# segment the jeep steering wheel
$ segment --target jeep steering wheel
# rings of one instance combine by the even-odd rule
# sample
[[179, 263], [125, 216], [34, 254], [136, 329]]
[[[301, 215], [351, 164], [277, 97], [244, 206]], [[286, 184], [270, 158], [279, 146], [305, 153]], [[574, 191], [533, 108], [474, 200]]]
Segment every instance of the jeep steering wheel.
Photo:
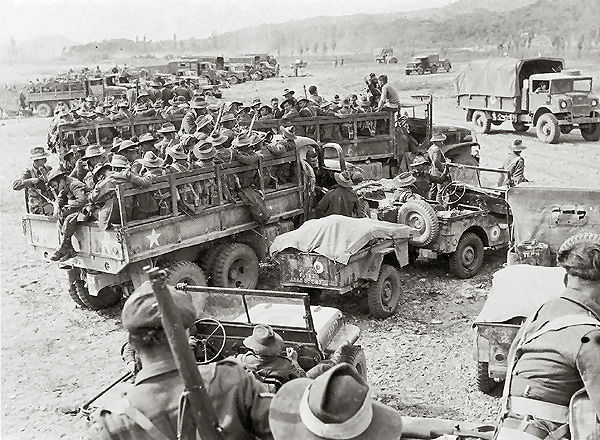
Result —
[[216, 360], [224, 351], [227, 337], [224, 326], [217, 320], [210, 318], [204, 318], [194, 322], [194, 328], [198, 329], [198, 325], [203, 325], [208, 326], [209, 329], [213, 328], [211, 332], [206, 336], [202, 335], [201, 339], [196, 337], [197, 345], [194, 351], [197, 359], [197, 363], [202, 365], [210, 363]]
[[466, 192], [466, 186], [461, 182], [450, 182], [441, 189], [440, 194], [440, 198], [444, 205], [450, 205], [458, 203], [465, 194]]

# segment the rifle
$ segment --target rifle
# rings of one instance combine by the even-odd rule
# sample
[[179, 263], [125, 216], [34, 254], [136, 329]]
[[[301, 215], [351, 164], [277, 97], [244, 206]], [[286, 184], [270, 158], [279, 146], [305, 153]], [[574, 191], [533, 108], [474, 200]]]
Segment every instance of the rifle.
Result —
[[225, 103], [222, 103], [220, 108], [219, 111], [216, 122], [215, 121], [215, 126], [212, 133], [211, 132], [211, 136], [214, 135], [218, 134], [220, 130], [221, 122], [224, 110]]
[[91, 399], [82, 405], [79, 410], [82, 413], [87, 416], [92, 412], [89, 410], [90, 405], [107, 392], [114, 387], [119, 384], [128, 380], [133, 377], [133, 372], [127, 372], [97, 394]]
[[495, 427], [490, 425], [478, 425], [474, 423], [466, 422], [464, 423], [452, 420], [432, 418], [412, 417], [406, 417], [402, 416], [402, 438], [413, 439], [434, 439], [446, 435], [456, 436], [458, 439], [471, 438], [486, 440], [492, 440], [495, 431]]
[[256, 113], [254, 114], [248, 129], [248, 135], [250, 136], [252, 133], [253, 128], [258, 115]]
[[307, 92], [306, 85], [303, 85], [304, 94], [306, 99], [308, 99], [307, 94]]
[[[184, 390], [180, 405], [180, 418], [185, 417], [185, 408], [190, 408], [195, 429], [202, 440], [223, 440], [222, 433], [219, 427], [216, 414], [211, 404], [194, 356], [189, 344], [185, 330], [166, 283], [166, 271], [147, 266], [143, 268], [148, 275], [161, 313], [161, 322], [169, 343], [176, 364], [184, 383]], [[195, 435], [187, 440], [196, 440]]]

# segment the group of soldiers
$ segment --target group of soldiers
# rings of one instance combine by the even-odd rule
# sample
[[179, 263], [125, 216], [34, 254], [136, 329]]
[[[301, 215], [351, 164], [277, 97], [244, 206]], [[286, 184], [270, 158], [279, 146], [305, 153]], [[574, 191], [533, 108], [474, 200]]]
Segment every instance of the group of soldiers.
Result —
[[[597, 439], [600, 398], [600, 235], [587, 233], [573, 236], [564, 242], [557, 253], [557, 263], [566, 270], [564, 291], [561, 296], [542, 305], [522, 326], [509, 355], [509, 370], [494, 440], [524, 440]], [[252, 335], [243, 341], [247, 353], [198, 367], [212, 406], [217, 416], [218, 431], [225, 439], [382, 439], [399, 440], [403, 433], [402, 415], [397, 411], [374, 400], [369, 386], [350, 364], [334, 360], [314, 371], [305, 372], [296, 364], [293, 352], [270, 326], [257, 325]], [[194, 438], [194, 425], [188, 412], [195, 408], [182, 408], [180, 402], [184, 386], [162, 325], [160, 312], [150, 282], [146, 282], [130, 296], [123, 307], [122, 321], [129, 334], [129, 342], [141, 360], [141, 368], [119, 402], [106, 405], [92, 415], [88, 439], [157, 439]], [[198, 317], [189, 294], [169, 288], [174, 304], [185, 328], [190, 329]], [[269, 389], [262, 379], [270, 376], [276, 377], [281, 382], [278, 390]]]

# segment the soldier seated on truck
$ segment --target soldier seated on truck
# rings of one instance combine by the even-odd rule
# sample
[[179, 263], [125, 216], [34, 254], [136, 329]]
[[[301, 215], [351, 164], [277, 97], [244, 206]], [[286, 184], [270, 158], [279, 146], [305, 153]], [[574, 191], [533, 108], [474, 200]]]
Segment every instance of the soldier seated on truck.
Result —
[[33, 163], [22, 173], [21, 177], [13, 182], [13, 190], [18, 190], [25, 189], [27, 197], [27, 204], [29, 213], [47, 215], [52, 215], [53, 211], [52, 199], [47, 184], [48, 175], [51, 171], [51, 167], [46, 165], [48, 154], [43, 147], [34, 147], [31, 151], [30, 157]]

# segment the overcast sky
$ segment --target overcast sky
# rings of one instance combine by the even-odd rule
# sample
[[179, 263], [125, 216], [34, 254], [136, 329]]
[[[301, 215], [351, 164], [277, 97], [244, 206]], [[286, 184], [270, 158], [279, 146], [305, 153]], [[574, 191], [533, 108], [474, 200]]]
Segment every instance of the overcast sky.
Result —
[[191, 37], [202, 38], [214, 33], [220, 33], [257, 24], [281, 22], [323, 15], [346, 15], [360, 13], [398, 12], [444, 6], [453, 0], [237, 0], [24, 0], [0, 0], [0, 42], [6, 42], [12, 35], [19, 43], [40, 36], [56, 34], [63, 35], [77, 43], [121, 37], [133, 39], [137, 36], [141, 39], [144, 34], [151, 40], [171, 39], [174, 32], [180, 40]]

